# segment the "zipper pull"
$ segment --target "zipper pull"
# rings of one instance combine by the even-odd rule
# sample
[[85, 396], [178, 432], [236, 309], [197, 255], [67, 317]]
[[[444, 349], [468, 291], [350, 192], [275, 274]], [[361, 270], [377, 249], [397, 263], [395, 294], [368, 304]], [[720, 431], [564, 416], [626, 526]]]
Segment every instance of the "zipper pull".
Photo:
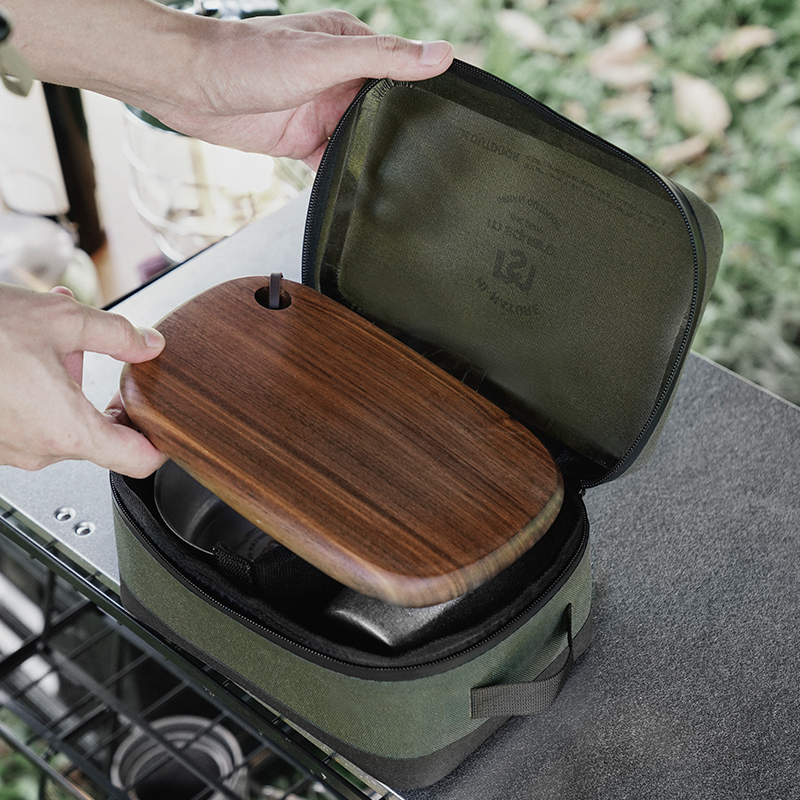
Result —
[[27, 96], [31, 88], [34, 78], [33, 72], [20, 52], [10, 44], [11, 24], [5, 12], [0, 7], [0, 77], [3, 83], [8, 90], [22, 97]]

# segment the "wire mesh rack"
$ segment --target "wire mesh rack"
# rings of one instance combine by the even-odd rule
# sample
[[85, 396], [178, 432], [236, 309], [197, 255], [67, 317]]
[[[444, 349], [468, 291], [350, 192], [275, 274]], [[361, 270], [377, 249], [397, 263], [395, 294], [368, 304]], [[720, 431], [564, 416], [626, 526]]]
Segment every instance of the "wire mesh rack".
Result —
[[38, 800], [119, 798], [141, 800], [402, 800], [398, 796], [300, 733], [279, 716], [212, 669], [162, 641], [127, 615], [115, 594], [103, 581], [76, 565], [52, 543], [46, 542], [8, 513], [0, 514], [0, 788], [22, 775]]

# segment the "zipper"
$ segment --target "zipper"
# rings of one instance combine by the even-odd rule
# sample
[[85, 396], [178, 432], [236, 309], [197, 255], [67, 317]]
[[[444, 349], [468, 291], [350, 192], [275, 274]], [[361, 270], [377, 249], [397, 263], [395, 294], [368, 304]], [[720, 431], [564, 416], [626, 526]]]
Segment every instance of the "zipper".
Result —
[[[685, 328], [681, 343], [666, 382], [647, 421], [629, 449], [609, 472], [598, 480], [580, 483], [583, 488], [591, 488], [611, 480], [625, 472], [645, 444], [642, 440], [646, 433], [660, 421], [667, 402], [675, 387], [675, 383], [685, 359], [691, 340], [692, 331], [697, 313], [701, 291], [700, 287], [701, 255], [685, 205], [680, 199], [683, 195], [671, 181], [663, 179], [643, 164], [644, 169], [652, 174], [662, 184], [673, 199], [683, 217], [688, 230], [694, 256], [695, 272], [693, 287], [691, 309]], [[703, 267], [705, 269], [705, 252], [703, 247]]]
[[[614, 479], [626, 471], [645, 444], [644, 437], [660, 419], [686, 356], [697, 312], [700, 289], [700, 273], [701, 269], [700, 254], [692, 223], [686, 210], [686, 204], [681, 200], [682, 194], [674, 184], [661, 176], [645, 164], [614, 145], [571, 121], [513, 85], [494, 75], [470, 64], [455, 60], [456, 72], [470, 74], [482, 84], [488, 84], [503, 88], [507, 94], [511, 94], [524, 105], [557, 119], [561, 124], [581, 137], [624, 159], [656, 180], [671, 198], [683, 217], [690, 240], [694, 257], [695, 273], [690, 312], [680, 345], [666, 381], [646, 422], [628, 449], [612, 468], [600, 478], [579, 483], [583, 489], [592, 488]], [[341, 135], [341, 131], [353, 111], [360, 103], [364, 95], [383, 79], [374, 79], [365, 83], [338, 123], [322, 158], [309, 202], [302, 256], [303, 283], [312, 284], [313, 274], [310, 262], [311, 236], [314, 227], [311, 223], [319, 196], [322, 176]], [[415, 85], [410, 82], [396, 82], [395, 85]]]
[[301, 260], [301, 268], [302, 282], [307, 285], [312, 285], [313, 276], [310, 261], [310, 242], [313, 230], [313, 222], [316, 216], [314, 212], [318, 201], [326, 166], [333, 156], [331, 154], [335, 149], [338, 153], [338, 145], [342, 135], [342, 131], [355, 110], [359, 108], [363, 97], [381, 81], [391, 79], [372, 79], [365, 82], [336, 125], [321, 159], [311, 190], [305, 226]]
[[387, 666], [366, 666], [325, 654], [298, 642], [227, 606], [211, 595], [163, 557], [157, 547], [128, 510], [113, 480], [111, 490], [116, 510], [120, 513], [136, 537], [170, 574], [202, 598], [228, 616], [239, 620], [247, 627], [263, 634], [267, 639], [286, 646], [290, 651], [308, 654], [310, 660], [314, 662], [322, 661], [339, 666], [338, 672], [369, 679], [375, 674], [385, 675], [402, 673], [423, 672], [423, 677], [444, 671], [447, 664], [455, 660], [468, 661], [467, 656], [477, 650], [484, 649], [493, 641], [511, 633], [516, 627], [534, 614], [538, 608], [552, 598], [568, 579], [585, 553], [588, 543], [588, 517], [584, 509], [582, 516], [581, 537], [579, 544], [569, 561], [554, 580], [527, 607], [483, 639], [456, 653], [421, 664], [395, 667]]

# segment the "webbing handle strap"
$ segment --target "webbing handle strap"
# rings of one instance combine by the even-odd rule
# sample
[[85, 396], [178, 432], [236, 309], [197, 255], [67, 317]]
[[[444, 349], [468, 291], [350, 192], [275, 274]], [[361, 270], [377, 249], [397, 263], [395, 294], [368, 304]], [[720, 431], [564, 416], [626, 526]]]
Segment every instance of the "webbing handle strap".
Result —
[[525, 682], [491, 685], [471, 689], [471, 719], [486, 719], [499, 716], [533, 715], [538, 713], [552, 705], [565, 683], [574, 663], [572, 624], [572, 607], [569, 603], [564, 610], [563, 618], [566, 627], [568, 646], [568, 654], [566, 662], [556, 673], [546, 678]]

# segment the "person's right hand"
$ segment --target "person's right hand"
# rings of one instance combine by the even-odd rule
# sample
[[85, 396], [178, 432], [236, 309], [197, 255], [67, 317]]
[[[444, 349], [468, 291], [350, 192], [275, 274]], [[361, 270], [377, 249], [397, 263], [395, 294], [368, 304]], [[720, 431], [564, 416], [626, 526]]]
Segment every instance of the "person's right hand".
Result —
[[161, 465], [166, 459], [143, 435], [132, 429], [119, 404], [113, 401], [106, 414], [96, 410], [81, 390], [82, 356], [85, 351], [107, 354], [122, 361], [137, 363], [156, 357], [164, 347], [163, 335], [151, 329], [139, 329], [123, 317], [78, 303], [64, 289], [45, 294], [0, 283], [0, 464], [34, 470], [62, 460], [85, 458], [103, 467], [134, 477], [145, 477]]
[[141, 98], [142, 107], [177, 130], [210, 142], [244, 150], [301, 159], [316, 171], [330, 134], [366, 79], [387, 77], [400, 81], [418, 81], [443, 73], [453, 61], [453, 47], [445, 41], [422, 42], [391, 35], [380, 35], [350, 14], [336, 9], [318, 12], [253, 18], [244, 21], [203, 19], [191, 20], [203, 31], [206, 47], [196, 47], [193, 70], [182, 83], [180, 98], [153, 94]]
[[41, 80], [100, 92], [145, 110], [179, 132], [216, 144], [243, 150], [301, 159], [316, 170], [332, 130], [366, 78], [389, 78], [401, 81], [420, 81], [444, 72], [453, 61], [453, 47], [445, 41], [422, 42], [377, 33], [349, 13], [338, 10], [252, 18], [246, 20], [218, 19], [186, 13], [154, 0], [58, 0], [2, 0], [14, 23], [13, 41]]

